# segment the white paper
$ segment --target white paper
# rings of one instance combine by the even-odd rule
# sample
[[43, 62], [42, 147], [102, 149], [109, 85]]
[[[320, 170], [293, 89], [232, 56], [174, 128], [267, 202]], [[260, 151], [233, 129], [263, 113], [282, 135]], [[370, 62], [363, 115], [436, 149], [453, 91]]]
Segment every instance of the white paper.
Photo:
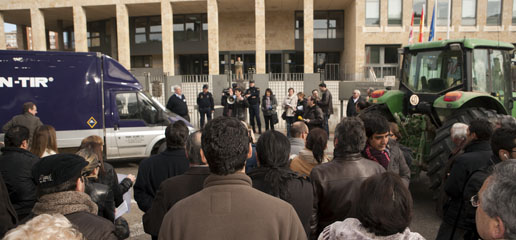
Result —
[[[127, 192], [123, 194], [123, 200], [124, 200], [122, 204], [116, 208], [115, 216], [115, 220], [116, 219], [125, 214], [130, 212], [132, 196], [132, 188], [130, 188]], [[119, 182], [119, 183], [128, 176], [124, 174], [117, 174], [117, 175]]]

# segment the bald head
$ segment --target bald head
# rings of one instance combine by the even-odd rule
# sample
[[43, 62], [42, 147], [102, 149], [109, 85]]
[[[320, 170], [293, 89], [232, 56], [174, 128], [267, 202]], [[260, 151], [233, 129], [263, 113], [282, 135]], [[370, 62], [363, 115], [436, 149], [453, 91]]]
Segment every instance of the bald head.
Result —
[[186, 150], [190, 164], [195, 165], [204, 165], [204, 164], [201, 159], [200, 153], [201, 145], [201, 135], [202, 135], [201, 131], [197, 131], [189, 135], [189, 136], [186, 143]]
[[293, 123], [290, 129], [290, 136], [294, 138], [299, 138], [306, 139], [307, 133], [308, 135], [309, 130], [307, 126], [304, 122], [300, 121], [297, 121]]

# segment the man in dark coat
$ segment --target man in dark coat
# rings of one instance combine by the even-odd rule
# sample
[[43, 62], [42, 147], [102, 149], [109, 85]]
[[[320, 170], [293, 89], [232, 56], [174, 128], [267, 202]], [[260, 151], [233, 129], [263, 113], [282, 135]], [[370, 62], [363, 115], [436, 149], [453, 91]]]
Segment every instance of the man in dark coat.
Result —
[[320, 101], [316, 101], [316, 104], [320, 107], [324, 114], [323, 128], [327, 133], [329, 136], [329, 127], [328, 122], [329, 118], [333, 113], [333, 108], [332, 97], [331, 93], [327, 88], [326, 84], [324, 83], [319, 83], [319, 88], [322, 94], [321, 99]]
[[324, 114], [320, 107], [318, 106], [317, 105], [313, 96], [309, 96], [307, 100], [307, 107], [308, 107], [304, 114], [303, 118], [310, 130], [317, 127], [322, 128], [324, 123]]
[[32, 214], [26, 219], [27, 221], [32, 217], [43, 214], [62, 214], [69, 220], [76, 229], [84, 235], [85, 239], [99, 239], [114, 240], [118, 239], [115, 233], [115, 227], [112, 222], [97, 215], [98, 207], [84, 191], [85, 187], [84, 182], [85, 181], [81, 174], [82, 169], [88, 165], [88, 162], [78, 155], [72, 154], [57, 154], [43, 158], [35, 164], [32, 170], [32, 175], [37, 185], [38, 199], [32, 210]]
[[16, 226], [18, 222], [18, 220], [16, 212], [10, 201], [8, 191], [3, 179], [2, 175], [0, 173], [0, 196], [1, 194], [0, 201], [0, 238], [2, 238], [5, 234], [8, 231]]
[[241, 122], [234, 118], [218, 117], [207, 123], [203, 130], [201, 144], [201, 157], [207, 161], [211, 173], [206, 179], [202, 190], [176, 203], [164, 217], [159, 234], [159, 239], [259, 239], [276, 239], [280, 240], [301, 239], [306, 239], [306, 235], [298, 216], [293, 207], [285, 201], [252, 188], [252, 181], [244, 172], [245, 163], [247, 158], [251, 157], [252, 152], [247, 129]]
[[0, 170], [8, 190], [11, 202], [16, 211], [19, 221], [29, 214], [36, 200], [36, 186], [32, 177], [31, 172], [32, 166], [40, 159], [28, 151], [29, 129], [23, 126], [16, 126], [10, 127], [5, 136], [5, 142], [6, 146], [0, 150], [4, 153], [0, 157]]
[[134, 197], [140, 209], [145, 213], [151, 206], [152, 202], [161, 183], [168, 178], [185, 173], [189, 167], [189, 162], [186, 156], [184, 147], [189, 133], [186, 124], [182, 121], [176, 121], [176, 122], [168, 126], [165, 131], [167, 148], [166, 151], [143, 160], [139, 166], [137, 178], [134, 187]]
[[206, 84], [204, 85], [203, 86], [203, 91], [198, 94], [197, 101], [197, 105], [199, 110], [200, 116], [200, 128], [204, 127], [206, 117], [209, 122], [212, 118], [212, 114], [214, 111], [214, 102], [212, 94], [208, 91], [208, 85]]
[[[466, 230], [468, 230], [463, 218], [460, 217], [463, 204], [463, 199], [464, 189], [471, 174], [476, 171], [489, 165], [492, 154], [491, 146], [489, 142], [493, 132], [493, 128], [490, 122], [485, 119], [474, 119], [470, 124], [468, 129], [467, 138], [468, 143], [464, 149], [464, 153], [456, 158], [450, 172], [450, 174], [445, 183], [445, 191], [449, 198], [444, 207], [444, 217], [436, 239], [450, 239], [453, 232], [453, 239], [462, 239]], [[456, 227], [454, 231], [454, 226]]]
[[14, 126], [19, 125], [23, 126], [29, 129], [30, 133], [30, 138], [31, 140], [36, 128], [43, 125], [39, 118], [40, 117], [35, 116], [37, 113], [37, 107], [34, 103], [30, 102], [27, 102], [23, 104], [23, 114], [14, 116], [13, 118], [2, 127], [2, 131], [5, 133], [7, 132], [9, 128]]
[[358, 114], [356, 110], [356, 104], [362, 99], [360, 95], [360, 91], [358, 89], [354, 89], [356, 90], [353, 90], [353, 94], [348, 101], [347, 106], [346, 112], [346, 116], [349, 117], [355, 116]]
[[201, 141], [201, 132], [197, 131], [189, 136], [186, 145], [186, 150], [187, 156], [190, 162], [190, 167], [184, 174], [170, 178], [162, 182], [157, 192], [154, 200], [150, 209], [144, 214], [142, 219], [145, 232], [151, 235], [153, 239], [157, 239], [163, 218], [170, 208], [177, 202], [203, 189], [204, 181], [205, 179], [210, 173], [208, 166], [202, 159], [200, 155]]
[[252, 127], [254, 133], [256, 133], [255, 124], [255, 120], [256, 118], [256, 123], [258, 127], [258, 133], [261, 134], [261, 129], [260, 108], [260, 89], [256, 87], [255, 88], [255, 84], [254, 80], [250, 80], [249, 83], [249, 89], [246, 90], [244, 95], [247, 99], [249, 104], [249, 108], [250, 124]]
[[232, 113], [231, 117], [235, 117], [241, 121], [245, 121], [246, 117], [246, 110], [249, 106], [249, 104], [246, 98], [242, 97], [242, 90], [236, 87], [235, 92], [235, 101], [233, 105]]
[[314, 208], [316, 213], [315, 220], [312, 225], [312, 229], [316, 230], [317, 235], [327, 226], [335, 222], [352, 216], [353, 203], [362, 182], [369, 177], [376, 174], [385, 172], [384, 168], [377, 163], [364, 158], [360, 154], [366, 143], [366, 135], [364, 129], [364, 125], [360, 119], [355, 117], [346, 117], [337, 126], [335, 130], [334, 149], [334, 159], [333, 161], [315, 166], [312, 170], [310, 176], [312, 180], [314, 191]]
[[175, 113], [183, 118], [188, 121], [190, 121], [190, 118], [188, 112], [188, 107], [187, 105], [185, 96], [182, 94], [182, 90], [180, 86], [175, 86], [174, 89], [174, 93], [169, 99], [167, 103], [166, 108], [170, 110], [171, 112]]

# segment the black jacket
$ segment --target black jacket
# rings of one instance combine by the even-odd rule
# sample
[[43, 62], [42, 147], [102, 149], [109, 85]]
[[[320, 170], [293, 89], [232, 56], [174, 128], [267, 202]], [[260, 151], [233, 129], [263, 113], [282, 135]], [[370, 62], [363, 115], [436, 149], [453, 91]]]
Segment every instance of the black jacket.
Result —
[[0, 173], [0, 237], [2, 239], [6, 232], [13, 228], [17, 226], [18, 220], [16, 212], [10, 201], [8, 191], [3, 179], [2, 175]]
[[95, 182], [96, 180], [89, 177], [85, 185], [85, 192], [91, 197], [92, 201], [96, 203], [98, 207], [98, 215], [109, 220], [113, 223], [115, 220], [115, 204], [113, 196], [113, 192], [109, 186], [107, 185]]
[[247, 109], [249, 106], [248, 100], [244, 98], [243, 100], [235, 100], [234, 105], [233, 103], [232, 117], [235, 117], [242, 121], [246, 121], [245, 120], [246, 107]]
[[307, 106], [307, 101], [306, 99], [300, 100], [298, 99], [297, 105], [295, 113], [295, 117], [296, 121], [299, 120], [299, 116], [303, 117], [305, 112], [306, 110], [307, 112], [308, 104]]
[[337, 156], [330, 162], [318, 165], [313, 168], [310, 174], [314, 190], [314, 200], [313, 204], [316, 216], [312, 229], [317, 229], [317, 235], [327, 226], [336, 221], [340, 221], [352, 216], [353, 202], [363, 181], [369, 177], [376, 174], [385, 172], [385, 169], [378, 163], [362, 157], [359, 152], [345, 156]]
[[102, 184], [108, 185], [113, 192], [113, 196], [116, 208], [123, 202], [123, 194], [127, 192], [131, 188], [133, 184], [129, 178], [125, 178], [119, 183], [118, 177], [116, 172], [111, 164], [104, 162], [104, 172], [100, 171], [98, 179], [98, 182]]
[[[448, 202], [444, 205], [445, 211], [443, 221], [454, 226], [455, 219], [456, 219], [463, 200], [464, 188], [471, 174], [477, 170], [484, 168], [490, 165], [490, 161], [492, 153], [489, 141], [474, 141], [465, 147], [463, 154], [457, 157], [451, 169], [450, 174], [445, 183], [445, 191], [449, 198]], [[468, 226], [464, 222], [464, 218], [459, 218], [458, 227], [467, 230]]]
[[184, 174], [170, 178], [162, 182], [157, 192], [151, 207], [142, 217], [143, 223], [144, 231], [152, 236], [157, 238], [164, 216], [172, 207], [175, 203], [203, 189], [204, 181], [209, 174], [210, 176], [210, 171], [208, 167], [198, 166], [191, 166]]
[[177, 97], [176, 94], [172, 94], [167, 103], [166, 108], [180, 116], [187, 116], [188, 114], [188, 109], [185, 96], [181, 94], [181, 98]]
[[326, 91], [322, 92], [322, 95], [320, 101], [317, 102], [317, 105], [320, 107], [324, 114], [330, 115], [333, 114], [333, 109], [332, 96], [329, 90], [327, 89]]
[[20, 148], [10, 147], [4, 147], [2, 150], [3, 154], [0, 158], [0, 172], [2, 175], [8, 190], [11, 202], [18, 216], [18, 219], [22, 219], [30, 213], [36, 201], [36, 186], [31, 173], [32, 167], [39, 159], [39, 158], [28, 151]]
[[189, 162], [186, 156], [184, 149], [171, 149], [167, 148], [167, 150], [157, 155], [152, 156], [146, 159], [142, 160], [139, 166], [137, 178], [134, 187], [134, 197], [140, 209], [145, 212], [151, 207], [152, 202], [161, 183], [168, 178], [185, 173], [189, 167]]
[[317, 127], [322, 128], [324, 119], [323, 113], [320, 107], [316, 105], [315, 105], [311, 107], [308, 107], [304, 114], [303, 118], [306, 119], [304, 120], [309, 119], [310, 121], [306, 123], [310, 130]]
[[210, 108], [210, 110], [214, 111], [214, 102], [212, 94], [209, 92], [208, 92], [205, 94], [204, 92], [200, 92], [198, 95], [197, 100], [197, 104], [199, 109], [204, 108]]
[[248, 94], [251, 96], [247, 97], [249, 105], [259, 105], [260, 103], [260, 89], [255, 86], [256, 87], [251, 87], [245, 91], [244, 96]]
[[347, 104], [346, 115], [348, 117], [352, 117], [357, 115], [356, 108], [356, 103], [363, 99], [362, 98], [360, 95], [358, 99], [355, 103], [353, 100], [353, 97], [350, 97]]
[[[276, 196], [289, 203], [293, 206], [306, 232], [307, 236], [310, 236], [311, 232], [310, 226], [312, 214], [313, 191], [311, 182], [287, 168], [286, 167], [286, 172], [292, 179], [288, 181], [287, 186], [289, 197], [284, 199], [279, 196]], [[253, 188], [257, 189], [265, 193], [271, 194], [271, 184], [265, 181], [265, 176], [268, 170], [264, 168], [256, 168], [251, 170], [248, 174], [252, 180]]]

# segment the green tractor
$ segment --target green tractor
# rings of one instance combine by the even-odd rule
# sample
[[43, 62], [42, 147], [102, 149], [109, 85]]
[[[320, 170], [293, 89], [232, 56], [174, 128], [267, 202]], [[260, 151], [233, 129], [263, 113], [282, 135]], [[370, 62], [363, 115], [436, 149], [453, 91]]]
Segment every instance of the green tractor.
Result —
[[510, 114], [515, 112], [513, 108], [513, 93], [511, 75], [511, 62], [514, 46], [509, 43], [495, 41], [474, 39], [462, 39], [458, 40], [447, 40], [413, 44], [400, 49], [401, 62], [399, 90], [375, 90], [369, 100], [373, 105], [364, 112], [377, 112], [398, 123], [402, 137], [401, 143], [412, 148], [415, 154], [412, 169], [413, 175], [419, 176], [420, 171], [426, 171], [431, 181], [430, 188], [435, 190], [440, 186], [445, 166], [451, 151], [455, 147], [450, 137], [450, 129], [453, 124], [459, 122], [467, 123], [476, 118], [488, 118], [498, 125], [503, 121], [514, 121]]

